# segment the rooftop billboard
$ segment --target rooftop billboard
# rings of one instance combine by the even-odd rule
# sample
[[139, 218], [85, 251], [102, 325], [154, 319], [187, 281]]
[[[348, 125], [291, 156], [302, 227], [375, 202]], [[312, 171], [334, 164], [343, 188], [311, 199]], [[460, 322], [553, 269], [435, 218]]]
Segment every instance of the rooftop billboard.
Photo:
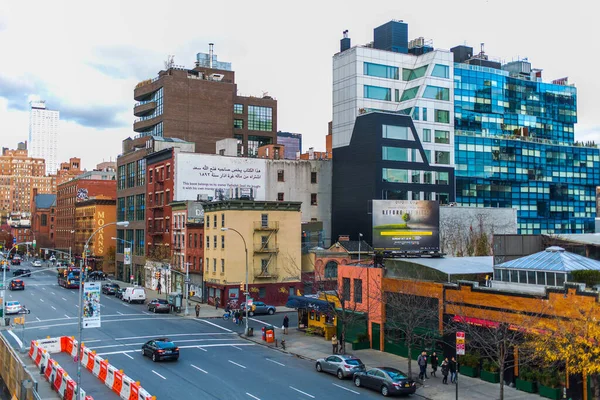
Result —
[[435, 201], [407, 200], [373, 200], [373, 246], [376, 250], [419, 251], [439, 251], [439, 203]]

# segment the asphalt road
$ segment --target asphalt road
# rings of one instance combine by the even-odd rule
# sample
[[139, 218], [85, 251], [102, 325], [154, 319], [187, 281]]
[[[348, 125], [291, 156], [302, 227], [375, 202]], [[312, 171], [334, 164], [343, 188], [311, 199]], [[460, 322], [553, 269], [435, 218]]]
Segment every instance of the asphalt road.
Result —
[[[144, 387], [159, 400], [179, 399], [252, 399], [256, 400], [279, 399], [338, 399], [342, 398], [375, 399], [381, 395], [363, 388], [356, 388], [351, 381], [341, 381], [332, 375], [319, 374], [315, 371], [314, 363], [241, 339], [237, 333], [243, 328], [221, 319], [203, 319], [183, 318], [168, 314], [148, 314], [144, 305], [130, 305], [110, 296], [101, 295], [102, 328], [84, 330], [83, 342]], [[24, 342], [48, 336], [77, 335], [77, 290], [63, 289], [56, 284], [56, 273], [48, 271], [24, 279], [27, 289], [22, 292], [8, 292], [7, 300], [18, 300], [30, 309], [24, 332]], [[170, 337], [180, 348], [180, 360], [155, 363], [141, 355], [140, 347], [145, 341], [157, 337]], [[109, 392], [104, 392], [101, 383], [86, 379], [84, 374], [82, 388], [102, 399], [117, 398]], [[283, 313], [272, 316], [255, 316], [250, 321], [258, 335], [264, 322], [281, 327]], [[67, 371], [74, 374], [75, 364], [64, 354]], [[14, 346], [18, 346], [16, 339], [5, 331], [5, 335]], [[18, 328], [13, 331], [19, 338], [22, 331]], [[295, 322], [294, 316], [290, 315], [290, 322]]]

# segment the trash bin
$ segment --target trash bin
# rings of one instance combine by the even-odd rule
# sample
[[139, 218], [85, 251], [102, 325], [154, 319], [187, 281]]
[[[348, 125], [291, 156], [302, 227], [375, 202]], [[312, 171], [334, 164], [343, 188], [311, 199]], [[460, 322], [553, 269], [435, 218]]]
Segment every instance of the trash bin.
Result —
[[267, 329], [266, 334], [266, 342], [269, 343], [274, 343], [275, 339], [275, 335], [274, 330], [271, 330]]
[[253, 336], [253, 327], [248, 327], [247, 337], [248, 336]]
[[10, 317], [6, 317], [5, 319], [4, 317], [5, 326], [10, 326]]

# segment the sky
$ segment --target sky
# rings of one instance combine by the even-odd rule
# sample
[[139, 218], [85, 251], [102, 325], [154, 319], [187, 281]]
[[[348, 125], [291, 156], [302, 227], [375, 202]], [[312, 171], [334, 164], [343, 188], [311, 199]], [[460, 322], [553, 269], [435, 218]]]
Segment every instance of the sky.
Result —
[[578, 121], [575, 139], [600, 141], [600, 80], [597, 76], [599, 26], [591, 2], [576, 0], [567, 2], [497, 0], [341, 1], [231, 1], [225, 2], [130, 0], [93, 2], [64, 0], [30, 1], [0, 0], [0, 146], [13, 148], [28, 137], [28, 100], [40, 98], [46, 100], [47, 107], [61, 112], [58, 152], [58, 162], [66, 161], [71, 157], [80, 157], [84, 168], [92, 169], [97, 163], [116, 158], [120, 152], [122, 140], [133, 135], [133, 90], [137, 82], [154, 77], [163, 67], [168, 55], [174, 55], [175, 64], [193, 68], [196, 52], [208, 53], [208, 43], [214, 43], [219, 60], [233, 63], [239, 94], [260, 96], [264, 91], [278, 100], [278, 130], [303, 133], [303, 149], [324, 150], [328, 123], [331, 119], [332, 57], [338, 50], [343, 31], [348, 30], [353, 46], [372, 42], [374, 28], [392, 19], [401, 20], [409, 24], [409, 38], [425, 37], [432, 40], [435, 48], [448, 49], [460, 44], [470, 45], [477, 51], [483, 41], [487, 55], [506, 61], [527, 57], [534, 67], [543, 69], [544, 82], [566, 76], [578, 87]]

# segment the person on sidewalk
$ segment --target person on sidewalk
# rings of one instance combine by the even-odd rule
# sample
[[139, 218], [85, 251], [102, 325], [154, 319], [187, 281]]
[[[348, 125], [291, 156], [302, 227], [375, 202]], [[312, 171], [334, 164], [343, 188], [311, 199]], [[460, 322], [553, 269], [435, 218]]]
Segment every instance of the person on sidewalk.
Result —
[[195, 308], [196, 318], [199, 318], [200, 310], [200, 304], [196, 304]]
[[427, 362], [427, 354], [424, 350], [419, 356], [417, 360], [418, 365], [420, 369], [419, 378], [421, 380], [428, 379], [426, 372]]
[[457, 377], [457, 370], [458, 366], [455, 357], [452, 357], [450, 362], [449, 363], [449, 368], [451, 380], [451, 383], [456, 383]]
[[237, 324], [240, 319], [241, 314], [239, 310], [236, 310], [234, 314], [234, 317], [233, 322]]
[[336, 335], [334, 334], [332, 337], [331, 341], [332, 345], [332, 350], [333, 354], [337, 354], [338, 352], [338, 339]]
[[283, 328], [284, 334], [288, 334], [289, 320], [288, 315], [287, 317], [287, 313], [284, 317], [283, 322]]
[[161, 294], [161, 291], [162, 287], [160, 282], [158, 282], [156, 289], [159, 295]]
[[434, 377], [436, 377], [436, 373], [438, 368], [438, 358], [436, 352], [434, 351], [431, 356], [430, 359], [432, 370], [431, 375]]
[[442, 383], [445, 384], [447, 384], [447, 382], [449, 370], [448, 358], [445, 358], [442, 363], [441, 366], [441, 370], [443, 377]]
[[219, 302], [220, 302], [220, 298], [218, 297], [216, 297], [215, 300], [215, 310], [219, 309], [218, 308]]

